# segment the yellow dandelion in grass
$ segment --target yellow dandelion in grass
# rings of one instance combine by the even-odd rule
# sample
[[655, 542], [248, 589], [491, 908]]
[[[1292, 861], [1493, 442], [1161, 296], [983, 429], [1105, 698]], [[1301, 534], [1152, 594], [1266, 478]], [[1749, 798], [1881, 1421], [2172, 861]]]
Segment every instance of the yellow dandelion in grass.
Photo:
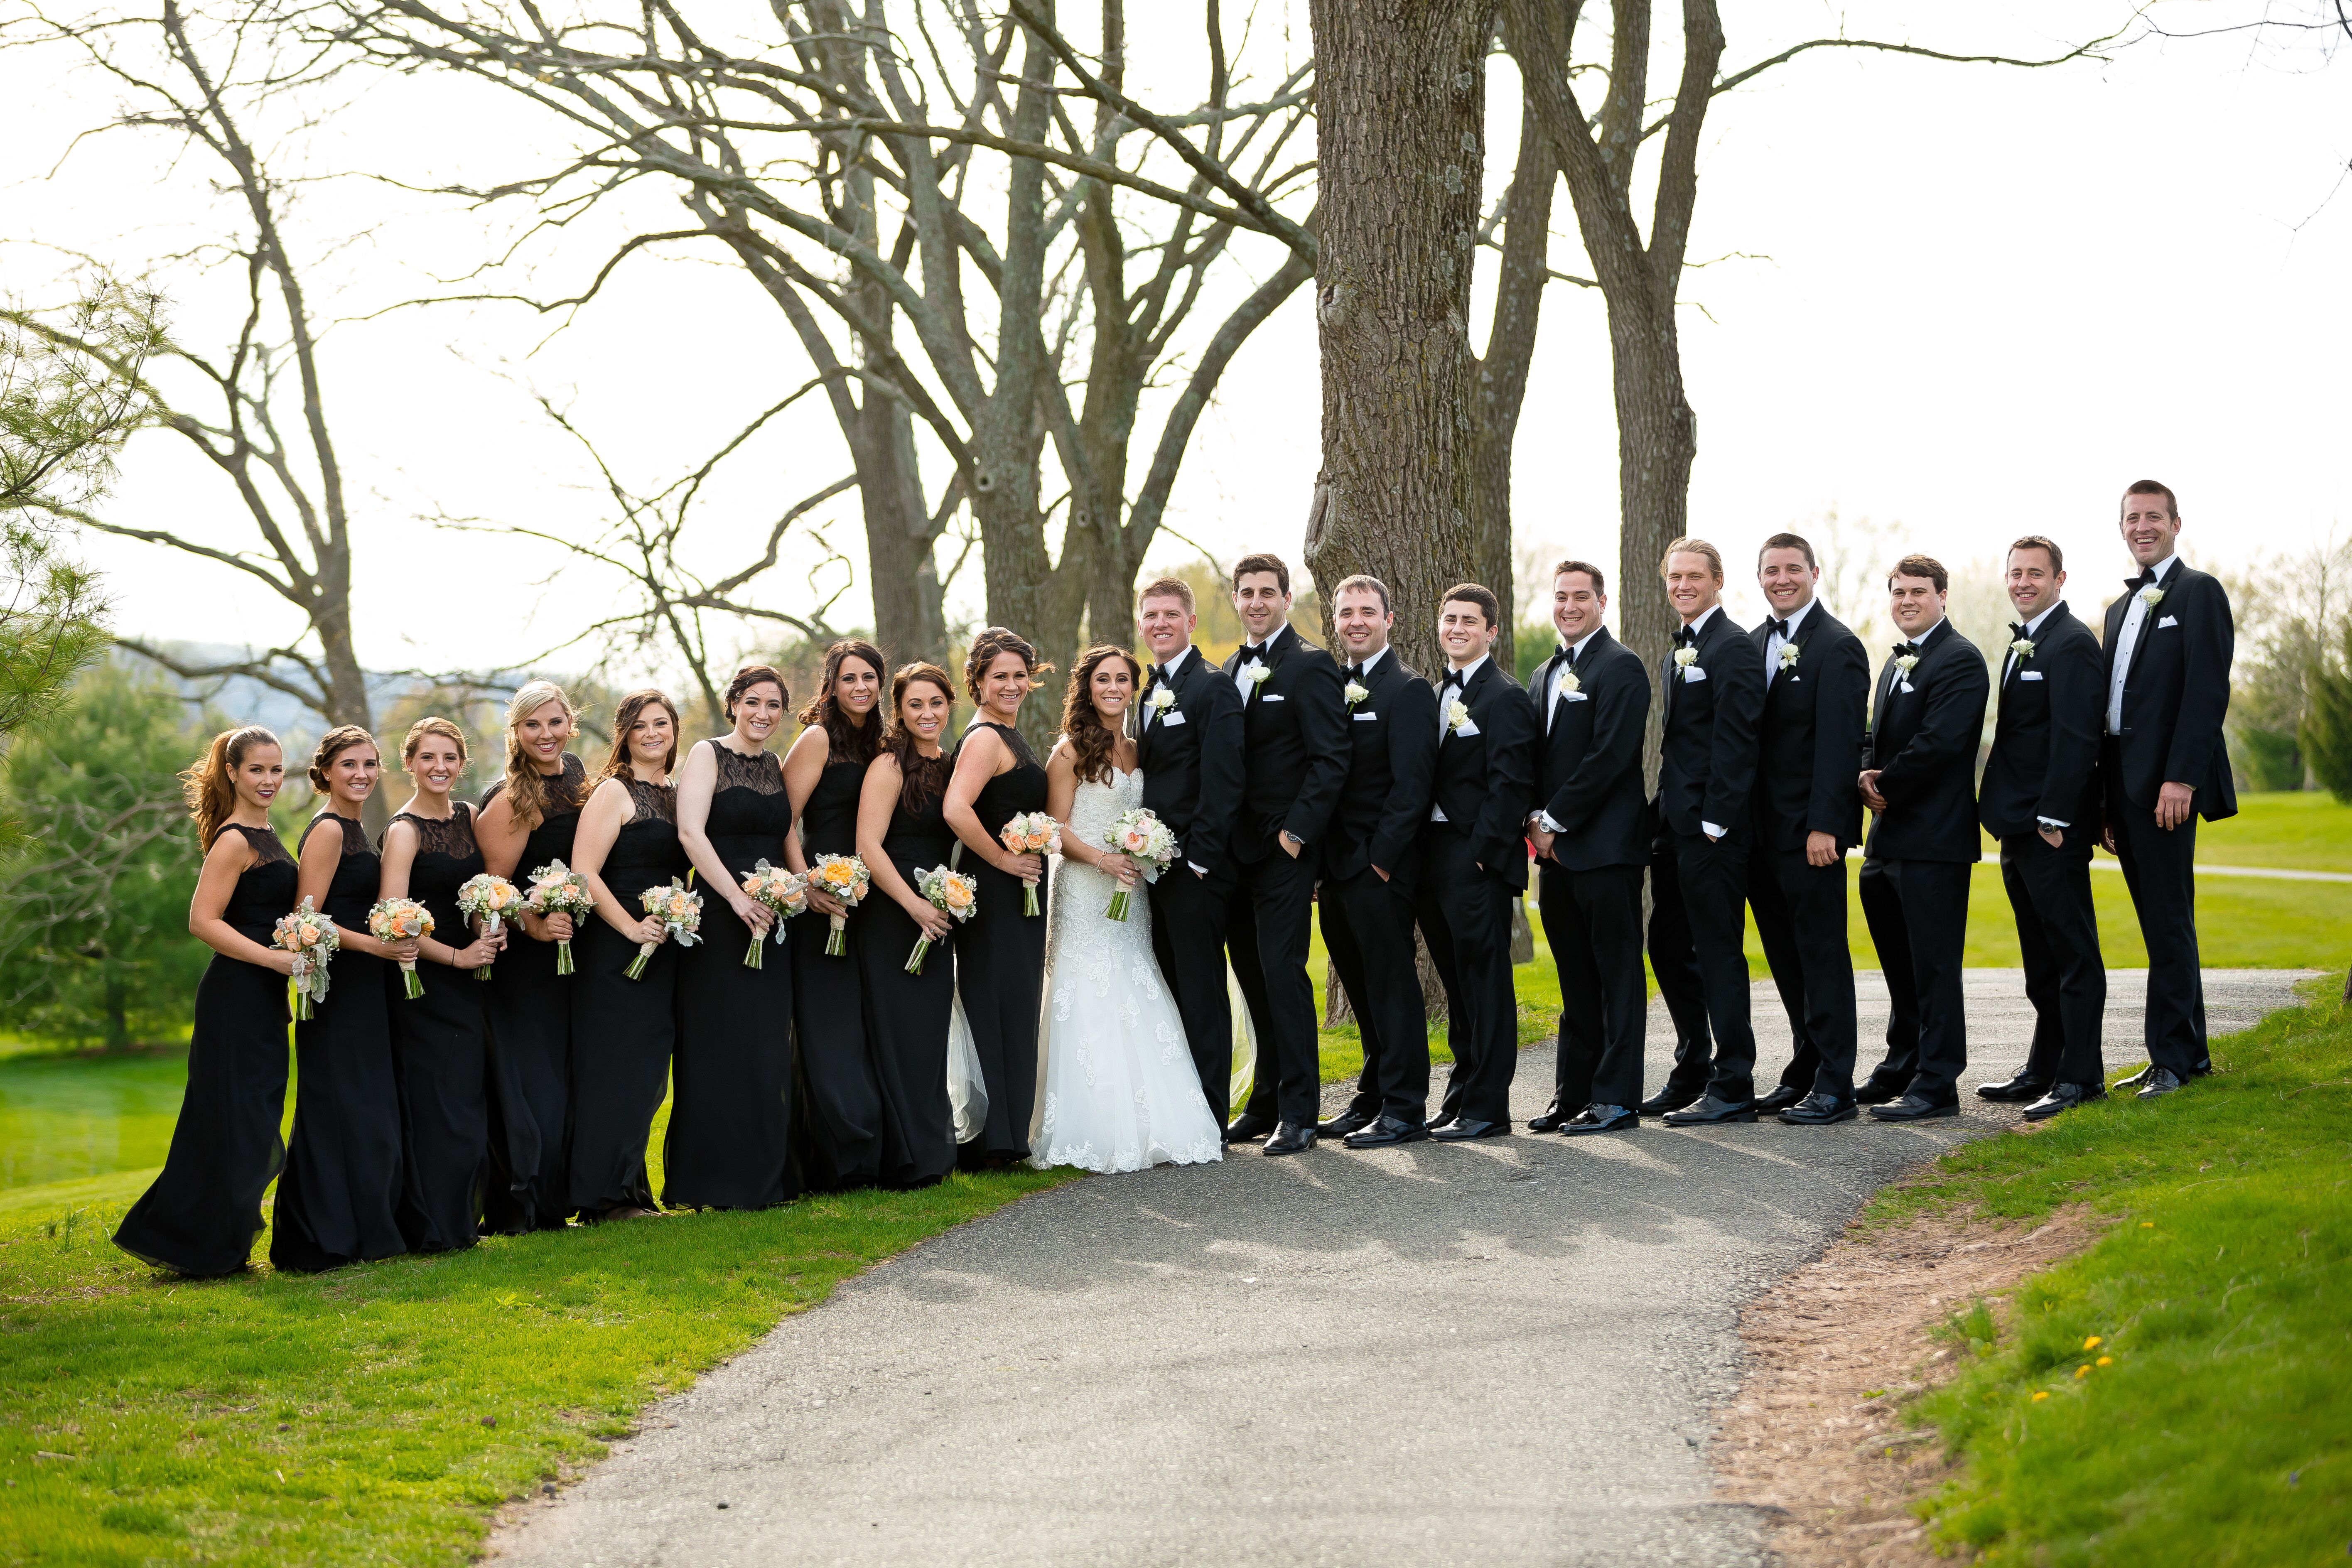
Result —
[[2141, 1222], [2140, 1228], [2155, 1228], [2154, 1222]]
[[2078, 1380], [2084, 1378], [2091, 1369], [2088, 1364], [2079, 1365], [2074, 1376]]
[[2083, 1348], [2086, 1352], [2095, 1349], [2103, 1342], [2102, 1336], [2091, 1335], [2085, 1339]]
[[2034, 1392], [2032, 1397], [2032, 1402], [2037, 1403], [2046, 1400], [2050, 1397], [2050, 1393], [2046, 1390]]
[[2101, 1355], [2096, 1361], [2095, 1364], [2102, 1367], [2111, 1365], [2113, 1359], [2110, 1355]]

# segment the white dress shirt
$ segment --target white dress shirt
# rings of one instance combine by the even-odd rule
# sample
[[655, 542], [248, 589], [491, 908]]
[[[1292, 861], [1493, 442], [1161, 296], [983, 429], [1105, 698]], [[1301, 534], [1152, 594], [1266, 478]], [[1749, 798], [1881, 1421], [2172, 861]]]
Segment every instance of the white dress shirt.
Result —
[[[2123, 734], [2123, 705], [2125, 687], [2137, 642], [2147, 621], [2151, 607], [2139, 596], [2141, 590], [2134, 590], [2118, 632], [2105, 715], [2106, 731], [2111, 736]], [[2157, 584], [2160, 589], [2179, 558], [2175, 552], [2151, 567]]]
[[[1697, 619], [1687, 624], [1694, 644], [1702, 634], [1704, 629], [1711, 618], [1721, 612], [1721, 606], [1717, 605], [1704, 612]], [[1702, 820], [1702, 831], [1711, 838], [1719, 839], [1726, 836], [1727, 830], [1718, 825]]]
[[[2023, 636], [2029, 641], [2036, 639], [2042, 626], [2063, 601], [2060, 601], [2023, 624]], [[2020, 660], [2017, 654], [2012, 647], [2005, 658], [2001, 679], [2003, 689]], [[2067, 822], [2046, 816], [2037, 816], [2037, 821], [2047, 828], [2063, 829], [2071, 825]]]
[[[1449, 671], [1447, 679], [1455, 680], [1457, 687], [1465, 689], [1482, 666], [1487, 662], [1488, 656], [1481, 656], [1468, 666], [1457, 671]], [[1442, 685], [1439, 695], [1440, 742], [1448, 731], [1447, 709], [1451, 701], [1458, 699], [1448, 697]], [[1433, 803], [1430, 820], [1442, 823], [1448, 820], [1441, 808]]]
[[1794, 634], [1805, 617], [1818, 602], [1817, 598], [1809, 598], [1785, 618], [1788, 631], [1787, 637], [1777, 631], [1769, 635], [1765, 650], [1765, 672], [1768, 689], [1780, 669], [1781, 651], [1794, 637]]
[[1360, 674], [1359, 678], [1367, 680], [1381, 660], [1390, 650], [1387, 645], [1383, 647], [1360, 661]]
[[[1569, 660], [1553, 662], [1545, 677], [1544, 696], [1545, 732], [1549, 734], [1559, 703], [1559, 681], [1562, 669], [1580, 656], [1586, 647], [1603, 627], [1597, 627], [1569, 648]], [[1560, 826], [1545, 812], [1539, 809], [1533, 816], [1533, 819], [1544, 831], [1556, 834], [1562, 831]]]
[[[1189, 642], [1185, 647], [1165, 662], [1161, 683], [1172, 689], [1175, 679], [1195, 650]], [[1146, 706], [1146, 726], [1158, 722], [1158, 710]], [[1188, 859], [1185, 864], [1197, 874], [1204, 877], [1208, 874], [1203, 867]]]

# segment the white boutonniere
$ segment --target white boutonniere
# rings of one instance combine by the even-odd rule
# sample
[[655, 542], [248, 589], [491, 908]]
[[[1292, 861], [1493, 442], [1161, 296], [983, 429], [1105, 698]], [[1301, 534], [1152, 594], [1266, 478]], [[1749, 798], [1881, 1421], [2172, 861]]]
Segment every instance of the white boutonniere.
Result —
[[1459, 731], [1469, 721], [1470, 715], [1465, 702], [1457, 699], [1450, 701], [1446, 710], [1446, 725], [1449, 732]]
[[1360, 682], [1350, 680], [1345, 687], [1343, 692], [1346, 706], [1351, 710], [1369, 697], [1369, 689]]
[[1898, 657], [1895, 661], [1898, 669], [1906, 679], [1920, 661], [1918, 654], [1906, 654]]
[[1801, 651], [1800, 646], [1792, 642], [1784, 642], [1778, 657], [1778, 667], [1780, 671], [1786, 671], [1793, 668], [1798, 664]]
[[2165, 596], [2165, 592], [2161, 587], [2152, 584], [2140, 590], [2137, 596], [2144, 605], [2152, 609], [2160, 604]]
[[1260, 659], [1254, 659], [1238, 672], [1240, 682], [1246, 688], [1254, 688], [1261, 684], [1271, 676], [1271, 669]]
[[1695, 646], [1686, 645], [1676, 648], [1674, 654], [1674, 661], [1677, 668], [1679, 678], [1687, 681], [1689, 669], [1696, 662], [1697, 656]]
[[1163, 685], [1155, 689], [1148, 701], [1148, 706], [1156, 712], [1164, 714], [1175, 706], [1176, 699], [1171, 687]]
[[1581, 689], [1580, 679], [1572, 669], [1562, 671], [1558, 686], [1559, 691], [1563, 695], [1580, 692]]
[[2029, 638], [2022, 637], [2015, 637], [2010, 646], [2010, 649], [2021, 662], [2031, 658], [2035, 651], [2035, 644]]

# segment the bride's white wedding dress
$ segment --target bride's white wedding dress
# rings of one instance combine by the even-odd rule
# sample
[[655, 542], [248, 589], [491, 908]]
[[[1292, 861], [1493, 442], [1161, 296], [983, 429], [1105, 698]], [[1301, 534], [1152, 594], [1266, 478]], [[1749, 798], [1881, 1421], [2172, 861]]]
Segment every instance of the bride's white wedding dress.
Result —
[[[1059, 863], [1049, 904], [1045, 988], [1040, 1042], [1044, 1066], [1039, 1126], [1032, 1141], [1032, 1163], [1040, 1168], [1066, 1164], [1099, 1172], [1131, 1172], [1160, 1163], [1196, 1163], [1222, 1159], [1223, 1139], [1202, 1094], [1177, 1009], [1161, 978], [1152, 945], [1151, 907], [1143, 884], [1138, 881], [1125, 922], [1107, 918], [1117, 879], [1066, 857]], [[1115, 818], [1142, 803], [1142, 774], [1113, 771], [1109, 784], [1082, 782], [1076, 787], [1069, 826], [1091, 846], [1106, 845]]]

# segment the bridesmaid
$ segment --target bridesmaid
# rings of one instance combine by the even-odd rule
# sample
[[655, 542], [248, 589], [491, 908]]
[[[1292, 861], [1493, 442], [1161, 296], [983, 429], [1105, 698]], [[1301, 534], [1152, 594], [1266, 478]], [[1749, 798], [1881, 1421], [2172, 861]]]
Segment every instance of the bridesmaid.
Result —
[[[1046, 931], [1044, 856], [1013, 853], [997, 836], [1013, 816], [1046, 808], [1047, 773], [1014, 725], [1035, 677], [1052, 668], [1036, 663], [1035, 648], [1012, 631], [993, 626], [977, 635], [967, 660], [965, 685], [981, 710], [962, 739], [945, 800], [945, 818], [965, 848], [964, 866], [978, 882], [977, 911], [957, 934], [957, 984], [988, 1092], [987, 1118], [981, 1134], [959, 1152], [966, 1166], [1004, 1166], [1025, 1159], [1037, 1083], [1037, 1048]], [[1035, 881], [1040, 913], [1024, 916], [1024, 880]]]
[[204, 858], [189, 916], [189, 931], [215, 952], [197, 987], [184, 1102], [163, 1171], [125, 1215], [111, 1239], [134, 1258], [191, 1277], [218, 1277], [246, 1268], [253, 1241], [264, 1228], [260, 1200], [285, 1158], [279, 1133], [288, 1074], [288, 982], [295, 955], [269, 945], [274, 924], [296, 904], [297, 865], [269, 825], [268, 811], [285, 776], [281, 748], [270, 730], [251, 726], [219, 733], [198, 763], [181, 776]]
[[[831, 916], [841, 909], [831, 898], [812, 894], [811, 906], [788, 945], [792, 962], [800, 1118], [796, 1149], [805, 1187], [824, 1192], [875, 1184], [879, 1179], [881, 1106], [866, 1031], [857, 952], [865, 917], [851, 910], [844, 935], [847, 951], [838, 957], [825, 952]], [[887, 668], [878, 650], [864, 641], [844, 640], [829, 647], [819, 695], [796, 716], [804, 727], [783, 762], [783, 775], [792, 814], [799, 822], [798, 841], [788, 847], [796, 872], [822, 854], [856, 855], [857, 806], [866, 770], [877, 752], [884, 723], [877, 712]]]
[[[951, 678], [938, 666], [919, 663], [901, 668], [892, 683], [890, 724], [881, 751], [867, 769], [858, 808], [856, 845], [873, 877], [857, 954], [865, 983], [866, 1022], [881, 1098], [881, 1181], [887, 1186], [908, 1188], [933, 1185], [955, 1168], [957, 1143], [946, 1084], [947, 1043], [955, 991], [949, 918], [916, 890], [914, 874], [947, 863], [954, 842], [942, 811], [949, 768], [939, 740], [953, 703]], [[920, 975], [907, 974], [904, 967], [918, 938], [929, 935], [934, 945]]]
[[[695, 744], [680, 771], [677, 800], [677, 838], [696, 870], [704, 903], [699, 945], [681, 951], [677, 962], [677, 1031], [672, 1111], [665, 1144], [665, 1205], [698, 1208], [761, 1208], [784, 1203], [799, 1190], [792, 1158], [792, 971], [786, 949], [768, 938], [779, 917], [741, 892], [741, 881], [760, 860], [790, 869], [799, 852], [791, 840], [792, 814], [780, 761], [766, 745], [784, 720], [789, 696], [782, 676], [766, 665], [747, 665], [737, 670], [723, 697], [730, 733]], [[761, 941], [762, 968], [746, 966], [746, 948]], [[794, 931], [791, 946], [806, 939]]]
[[368, 915], [378, 896], [380, 860], [359, 819], [381, 776], [380, 752], [367, 731], [346, 724], [330, 731], [318, 745], [308, 776], [327, 803], [299, 841], [298, 899], [307, 898], [337, 926], [341, 947], [331, 962], [329, 995], [295, 1028], [296, 1107], [285, 1170], [278, 1182], [269, 1256], [279, 1270], [316, 1271], [400, 1255], [408, 1249], [395, 1215], [403, 1180], [400, 1111], [392, 1058], [390, 1008], [406, 1005], [392, 961], [414, 961], [417, 942], [384, 943], [368, 933]]
[[[667, 941], [664, 922], [643, 912], [642, 891], [684, 877], [688, 868], [676, 826], [677, 708], [665, 694], [647, 689], [623, 698], [615, 712], [612, 750], [580, 818], [573, 867], [583, 875], [596, 905], [577, 942], [572, 1035], [572, 1121], [568, 1203], [585, 1221], [641, 1217], [656, 1213], [646, 1161], [652, 1123], [666, 1096], [675, 1040], [678, 945]], [[640, 979], [625, 973], [645, 942], [657, 943]], [[713, 899], [704, 889], [706, 914]]]
[[415, 784], [413, 796], [391, 822], [383, 839], [381, 899], [413, 898], [428, 907], [436, 931], [419, 945], [424, 995], [391, 1005], [392, 1035], [404, 1142], [404, 1179], [397, 1217], [410, 1249], [420, 1252], [455, 1251], [474, 1245], [489, 1165], [486, 992], [474, 972], [492, 963], [508, 942], [505, 933], [488, 939], [472, 931], [457, 900], [459, 888], [484, 869], [470, 805], [451, 801], [451, 790], [468, 761], [463, 733], [452, 721], [434, 716], [412, 725], [403, 743], [404, 763]]
[[[485, 1230], [509, 1235], [564, 1226], [568, 1215], [566, 1150], [571, 1108], [570, 1041], [573, 979], [559, 974], [556, 942], [575, 937], [572, 917], [526, 915], [514, 923], [520, 933], [495, 966], [485, 1003], [490, 1046], [491, 1173], [484, 1202]], [[559, 686], [536, 680], [519, 689], [507, 708], [505, 776], [487, 792], [474, 829], [486, 869], [527, 889], [530, 874], [556, 858], [570, 863], [586, 785], [584, 765], [566, 749], [576, 730], [574, 710]]]

